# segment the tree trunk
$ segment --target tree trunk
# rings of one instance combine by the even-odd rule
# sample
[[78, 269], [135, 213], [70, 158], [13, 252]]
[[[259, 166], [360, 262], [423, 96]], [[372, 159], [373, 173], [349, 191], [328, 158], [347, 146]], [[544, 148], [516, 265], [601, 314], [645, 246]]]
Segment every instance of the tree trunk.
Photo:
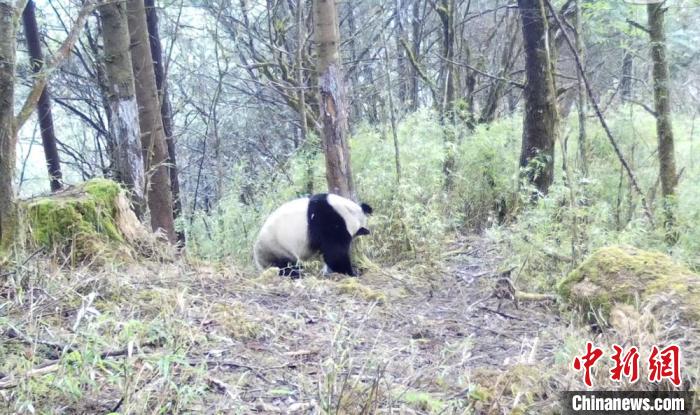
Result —
[[481, 114], [478, 122], [489, 124], [495, 120], [500, 100], [502, 99], [506, 92], [507, 83], [504, 79], [507, 77], [511, 70], [515, 61], [515, 50], [518, 43], [518, 20], [517, 16], [507, 18], [506, 31], [509, 35], [507, 39], [507, 44], [503, 48], [500, 61], [500, 69], [498, 74], [502, 79], [492, 81], [485, 103], [482, 108]]
[[314, 146], [305, 157], [306, 169], [305, 174], [303, 192], [310, 195], [313, 194], [314, 186], [314, 164], [312, 155], [317, 154], [317, 145], [308, 141], [309, 133], [306, 105], [306, 83], [304, 73], [304, 50], [306, 38], [306, 29], [304, 17], [304, 8], [305, 2], [301, 0], [297, 2], [296, 11], [297, 35], [297, 81], [299, 89], [298, 93], [299, 97], [301, 140], [305, 147]]
[[[422, 39], [422, 22], [420, 14], [420, 6], [422, 2], [418, 0], [413, 0], [412, 13], [412, 48], [413, 55], [416, 60], [420, 60], [420, 51]], [[410, 102], [409, 111], [416, 111], [419, 106], [420, 75], [415, 65], [410, 65], [411, 82], [410, 87]]]
[[[170, 101], [166, 76], [164, 66], [164, 58], [159, 33], [157, 11], [155, 7], [155, 0], [145, 0], [146, 13], [151, 51], [156, 81], [156, 85], [160, 95], [162, 123], [167, 145], [168, 153], [168, 167], [172, 194], [173, 208], [173, 215], [174, 219], [179, 218], [182, 213], [182, 206], [176, 154], [176, 149], [173, 135], [174, 133], [173, 126], [172, 109]], [[176, 235], [179, 244], [184, 246], [186, 241], [184, 231], [177, 231]]]
[[5, 250], [10, 247], [13, 241], [16, 225], [16, 208], [14, 200], [14, 189], [13, 185], [16, 159], [16, 136], [14, 111], [15, 54], [16, 40], [14, 19], [15, 13], [15, 8], [11, 1], [0, 0], [0, 19], [3, 23], [0, 27], [0, 251]]
[[[579, 130], [578, 135], [579, 160], [581, 171], [585, 177], [588, 175], [587, 139], [586, 134], [586, 95], [585, 87], [581, 73], [577, 71], [577, 105]], [[585, 46], [583, 40], [583, 32], [581, 9], [581, 0], [575, 0], [575, 47], [585, 69]]]
[[401, 39], [405, 38], [405, 29], [402, 17], [402, 11], [407, 5], [407, 0], [395, 0], [394, 21], [397, 31], [395, 39], [396, 50], [397, 54], [396, 59], [397, 66], [396, 67], [397, 77], [398, 102], [402, 104], [406, 101], [408, 92], [407, 91], [407, 85], [405, 81], [405, 76], [407, 65], [405, 51], [401, 46]]
[[445, 147], [445, 160], [443, 164], [444, 182], [444, 187], [447, 191], [453, 187], [453, 173], [456, 162], [456, 136], [454, 128], [455, 115], [454, 106], [455, 97], [456, 73], [454, 62], [454, 51], [455, 43], [454, 20], [455, 0], [441, 0], [440, 5], [436, 8], [442, 24], [442, 37], [443, 77], [444, 84], [443, 91], [442, 102], [440, 106], [441, 122], [443, 124]]
[[356, 196], [352, 175], [348, 138], [348, 125], [344, 86], [339, 59], [339, 28], [335, 0], [314, 0], [315, 9], [316, 39], [318, 46], [318, 63], [320, 102], [320, 110], [323, 121], [323, 146], [326, 162], [326, 177], [330, 192], [355, 200]]
[[[59, 191], [62, 187], [62, 175], [59, 156], [54, 129], [51, 108], [50, 95], [47, 84], [44, 88], [38, 102], [38, 115], [41, 131], [42, 142], [49, 175], [50, 187], [52, 191]], [[33, 0], [27, 2], [22, 16], [25, 36], [31, 61], [31, 65], [33, 73], [38, 73], [41, 69], [44, 63], [39, 34], [35, 13], [35, 4]]]
[[622, 76], [620, 82], [620, 87], [621, 93], [620, 97], [623, 104], [627, 102], [632, 98], [632, 78], [633, 62], [633, 58], [632, 54], [627, 50], [623, 58], [622, 69]]
[[527, 83], [524, 91], [525, 103], [525, 110], [520, 165], [529, 182], [535, 186], [540, 194], [545, 195], [553, 181], [554, 173], [554, 148], [558, 133], [558, 119], [556, 93], [553, 75], [553, 66], [550, 56], [548, 34], [548, 25], [543, 0], [517, 0], [521, 16], [525, 55], [525, 64]]
[[148, 32], [144, 0], [127, 0], [129, 30], [131, 37], [131, 60], [136, 88], [136, 96], [139, 107], [138, 113], [145, 170], [149, 176], [147, 180], [148, 186], [148, 203], [151, 219], [151, 226], [154, 231], [162, 230], [172, 244], [177, 242], [174, 226], [172, 197], [168, 164], [169, 158], [161, 115], [160, 102], [156, 82]]
[[669, 198], [674, 195], [678, 179], [676, 172], [673, 135], [672, 130], [670, 102], [669, 73], [666, 55], [666, 45], [664, 23], [664, 3], [647, 4], [648, 23], [651, 45], [651, 56], [653, 64], [653, 81], [658, 143], [659, 172], [666, 216], [666, 223], [667, 227], [674, 223], [672, 202]]
[[118, 177], [131, 191], [131, 198], [137, 215], [142, 218], [146, 208], [145, 203], [145, 184], [144, 165], [141, 145], [137, 103], [135, 93], [135, 87], [129, 50], [130, 44], [126, 5], [125, 1], [103, 3], [98, 9], [102, 23], [102, 34], [103, 38], [105, 67], [108, 89], [108, 99], [112, 116], [110, 126], [111, 134], [115, 141], [115, 148]]

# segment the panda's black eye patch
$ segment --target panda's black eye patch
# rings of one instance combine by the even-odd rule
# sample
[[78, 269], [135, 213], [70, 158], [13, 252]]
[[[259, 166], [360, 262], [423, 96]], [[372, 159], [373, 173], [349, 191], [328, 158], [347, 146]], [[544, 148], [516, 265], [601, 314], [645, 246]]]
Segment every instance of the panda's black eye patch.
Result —
[[369, 205], [365, 203], [361, 203], [361, 207], [363, 212], [367, 215], [371, 215], [373, 211], [373, 208]]

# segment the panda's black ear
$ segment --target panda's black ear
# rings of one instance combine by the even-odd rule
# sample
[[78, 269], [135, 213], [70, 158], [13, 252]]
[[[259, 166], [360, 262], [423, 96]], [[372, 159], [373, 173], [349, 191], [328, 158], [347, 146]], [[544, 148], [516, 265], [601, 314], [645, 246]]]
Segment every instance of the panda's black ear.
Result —
[[361, 207], [363, 212], [367, 215], [371, 215], [373, 211], [373, 210], [371, 206], [365, 203], [361, 203]]

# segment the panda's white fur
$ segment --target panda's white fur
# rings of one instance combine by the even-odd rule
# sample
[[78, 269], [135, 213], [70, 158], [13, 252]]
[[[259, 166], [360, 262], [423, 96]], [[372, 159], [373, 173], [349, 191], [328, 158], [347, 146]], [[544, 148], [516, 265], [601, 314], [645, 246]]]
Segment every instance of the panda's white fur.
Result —
[[[279, 258], [286, 258], [293, 262], [298, 262], [308, 260], [318, 252], [311, 247], [309, 227], [309, 219], [313, 220], [313, 214], [309, 216], [309, 206], [311, 198], [306, 197], [288, 201], [272, 212], [263, 225], [254, 246], [254, 260], [258, 268], [262, 270], [272, 266], [281, 266], [274, 262]], [[328, 194], [325, 198], [328, 204], [342, 219], [348, 233], [351, 238], [357, 234], [359, 230], [367, 226], [367, 217], [361, 206], [349, 199], [333, 194]]]

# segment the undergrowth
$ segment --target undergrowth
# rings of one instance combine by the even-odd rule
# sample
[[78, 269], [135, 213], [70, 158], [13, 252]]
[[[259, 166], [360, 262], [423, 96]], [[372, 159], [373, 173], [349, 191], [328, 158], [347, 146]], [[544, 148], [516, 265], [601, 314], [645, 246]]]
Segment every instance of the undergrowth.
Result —
[[[351, 140], [352, 163], [359, 197], [374, 206], [375, 213], [370, 220], [373, 235], [358, 242], [360, 256], [384, 266], [401, 262], [428, 263], [438, 261], [446, 246], [460, 233], [481, 232], [511, 247], [510, 265], [523, 267], [518, 275], [535, 289], [547, 291], [590, 252], [601, 246], [624, 243], [643, 248], [667, 252], [697, 270], [700, 265], [700, 190], [695, 184], [700, 177], [700, 160], [696, 160], [698, 144], [694, 142], [695, 119], [679, 114], [674, 119], [677, 169], [680, 175], [676, 214], [678, 242], [670, 246], [666, 241], [662, 223], [655, 127], [653, 116], [633, 107], [625, 107], [607, 115], [612, 131], [654, 213], [655, 227], [644, 216], [639, 195], [635, 193], [600, 125], [592, 118], [587, 126], [588, 174], [583, 176], [579, 157], [577, 117], [573, 114], [562, 123], [560, 140], [555, 151], [555, 181], [548, 194], [533, 205], [529, 203], [530, 189], [519, 181], [518, 159], [520, 150], [522, 122], [519, 114], [477, 127], [474, 131], [463, 135], [458, 145], [454, 187], [449, 191], [443, 190], [443, 130], [435, 114], [427, 109], [408, 115], [397, 126], [402, 177], [397, 178], [389, 126], [380, 129], [367, 125], [358, 126]], [[252, 178], [241, 175], [230, 187], [230, 193], [211, 214], [198, 213], [188, 230], [190, 246], [196, 255], [211, 259], [227, 259], [242, 267], [250, 267], [252, 244], [265, 217], [283, 202], [305, 194], [308, 164], [314, 166], [314, 190], [325, 190], [322, 155], [302, 151], [290, 158], [282, 171], [267, 177]], [[252, 183], [255, 197], [244, 204], [240, 195], [244, 185], [249, 191]]]

